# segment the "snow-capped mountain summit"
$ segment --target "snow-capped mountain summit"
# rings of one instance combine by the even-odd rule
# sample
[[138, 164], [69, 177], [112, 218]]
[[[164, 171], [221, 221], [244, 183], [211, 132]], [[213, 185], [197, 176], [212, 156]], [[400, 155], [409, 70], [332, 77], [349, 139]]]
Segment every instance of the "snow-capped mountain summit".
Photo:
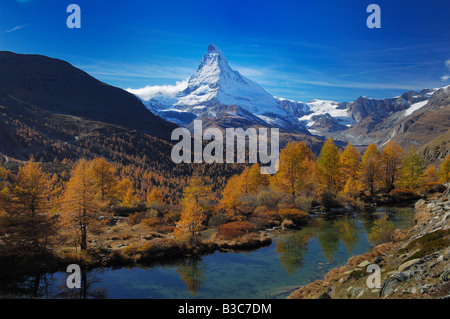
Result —
[[279, 127], [291, 131], [299, 131], [307, 133], [306, 127], [296, 118], [304, 113], [297, 114], [299, 109], [304, 109], [304, 104], [299, 105], [295, 102], [286, 103], [270, 94], [259, 85], [231, 68], [223, 52], [215, 44], [210, 44], [196, 72], [188, 79], [169, 89], [165, 87], [147, 87], [147, 89], [133, 90], [129, 89], [128, 91], [138, 96], [151, 111], [166, 119], [182, 125], [188, 125], [196, 117], [212, 119], [220, 117], [236, 118], [240, 124], [251, 125], [255, 124], [272, 127]]
[[187, 87], [179, 96], [178, 102], [174, 105], [178, 109], [184, 109], [201, 105], [213, 102], [223, 105], [235, 105], [253, 113], [261, 114], [272, 113], [280, 114], [281, 111], [276, 100], [259, 85], [243, 76], [239, 72], [232, 70], [222, 51], [215, 44], [210, 44], [206, 53], [203, 57], [201, 64], [195, 74], [189, 78]]

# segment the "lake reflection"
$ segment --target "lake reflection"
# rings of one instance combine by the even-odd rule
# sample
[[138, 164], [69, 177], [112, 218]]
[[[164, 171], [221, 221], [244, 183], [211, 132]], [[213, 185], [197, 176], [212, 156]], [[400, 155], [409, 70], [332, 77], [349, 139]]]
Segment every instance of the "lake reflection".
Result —
[[270, 246], [247, 252], [223, 253], [219, 252], [200, 257], [193, 257], [162, 264], [146, 265], [118, 268], [100, 268], [82, 272], [82, 289], [68, 289], [66, 285], [67, 274], [63, 272], [49, 273], [26, 278], [17, 278], [8, 282], [0, 282], [0, 295], [10, 296], [45, 298], [133, 298], [141, 299], [148, 298], [164, 299], [189, 298], [236, 298], [240, 299], [263, 298], [284, 298], [297, 287], [322, 278], [331, 269], [345, 264], [350, 257], [367, 252], [372, 244], [367, 240], [367, 235], [376, 220], [386, 213], [399, 229], [412, 226], [413, 208], [378, 208], [376, 212], [358, 214], [333, 218], [314, 218], [301, 230], [273, 232], [273, 242]]

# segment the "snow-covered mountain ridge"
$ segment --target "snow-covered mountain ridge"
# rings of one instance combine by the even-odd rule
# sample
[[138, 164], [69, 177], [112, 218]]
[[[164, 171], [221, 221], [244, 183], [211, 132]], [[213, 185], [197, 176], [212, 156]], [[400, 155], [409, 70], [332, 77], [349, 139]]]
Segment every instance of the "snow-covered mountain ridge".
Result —
[[[225, 116], [237, 119], [244, 119], [246, 123], [263, 124], [272, 127], [278, 127], [287, 131], [300, 131], [324, 136], [328, 131], [341, 131], [358, 123], [371, 114], [384, 118], [393, 113], [402, 111], [404, 116], [408, 116], [424, 106], [437, 89], [427, 89], [420, 92], [408, 92], [394, 98], [376, 100], [365, 97], [361, 97], [353, 102], [338, 102], [316, 99], [305, 103], [272, 96], [257, 83], [245, 77], [230, 67], [222, 51], [215, 44], [210, 44], [196, 72], [187, 80], [179, 83], [175, 86], [164, 86], [148, 87], [136, 90], [127, 90], [139, 97], [149, 110], [167, 120], [186, 126], [196, 118], [205, 118], [212, 119]], [[233, 105], [237, 108], [227, 108]]]

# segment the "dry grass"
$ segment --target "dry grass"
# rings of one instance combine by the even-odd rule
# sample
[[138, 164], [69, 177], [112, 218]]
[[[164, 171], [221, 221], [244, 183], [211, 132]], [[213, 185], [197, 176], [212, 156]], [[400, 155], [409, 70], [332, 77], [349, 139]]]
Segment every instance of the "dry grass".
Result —
[[347, 266], [354, 268], [362, 262], [367, 260], [369, 261], [373, 261], [376, 257], [381, 256], [391, 251], [396, 245], [393, 243], [385, 243], [374, 247], [372, 251], [364, 254], [355, 256], [349, 259], [347, 263]]
[[329, 291], [331, 284], [328, 282], [320, 280], [318, 280], [300, 288], [293, 292], [288, 298], [289, 299], [316, 299], [322, 294]]
[[324, 280], [328, 282], [331, 282], [339, 280], [342, 276], [342, 274], [349, 270], [350, 268], [347, 266], [341, 266], [343, 267], [333, 269], [325, 275]]

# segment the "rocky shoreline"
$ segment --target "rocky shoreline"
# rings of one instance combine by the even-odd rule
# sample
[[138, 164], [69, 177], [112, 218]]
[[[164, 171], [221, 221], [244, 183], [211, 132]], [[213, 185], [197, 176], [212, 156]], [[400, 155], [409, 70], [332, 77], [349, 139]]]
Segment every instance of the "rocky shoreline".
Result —
[[[418, 200], [415, 205], [415, 226], [408, 230], [395, 230], [394, 241], [377, 246], [370, 252], [350, 258], [345, 266], [331, 270], [324, 278], [297, 289], [290, 294], [288, 299], [426, 299], [450, 299], [450, 193], [448, 188], [443, 194], [435, 194], [431, 197]], [[367, 271], [368, 265], [376, 265], [380, 267], [381, 283], [379, 287], [369, 288], [367, 282], [372, 273]]]

